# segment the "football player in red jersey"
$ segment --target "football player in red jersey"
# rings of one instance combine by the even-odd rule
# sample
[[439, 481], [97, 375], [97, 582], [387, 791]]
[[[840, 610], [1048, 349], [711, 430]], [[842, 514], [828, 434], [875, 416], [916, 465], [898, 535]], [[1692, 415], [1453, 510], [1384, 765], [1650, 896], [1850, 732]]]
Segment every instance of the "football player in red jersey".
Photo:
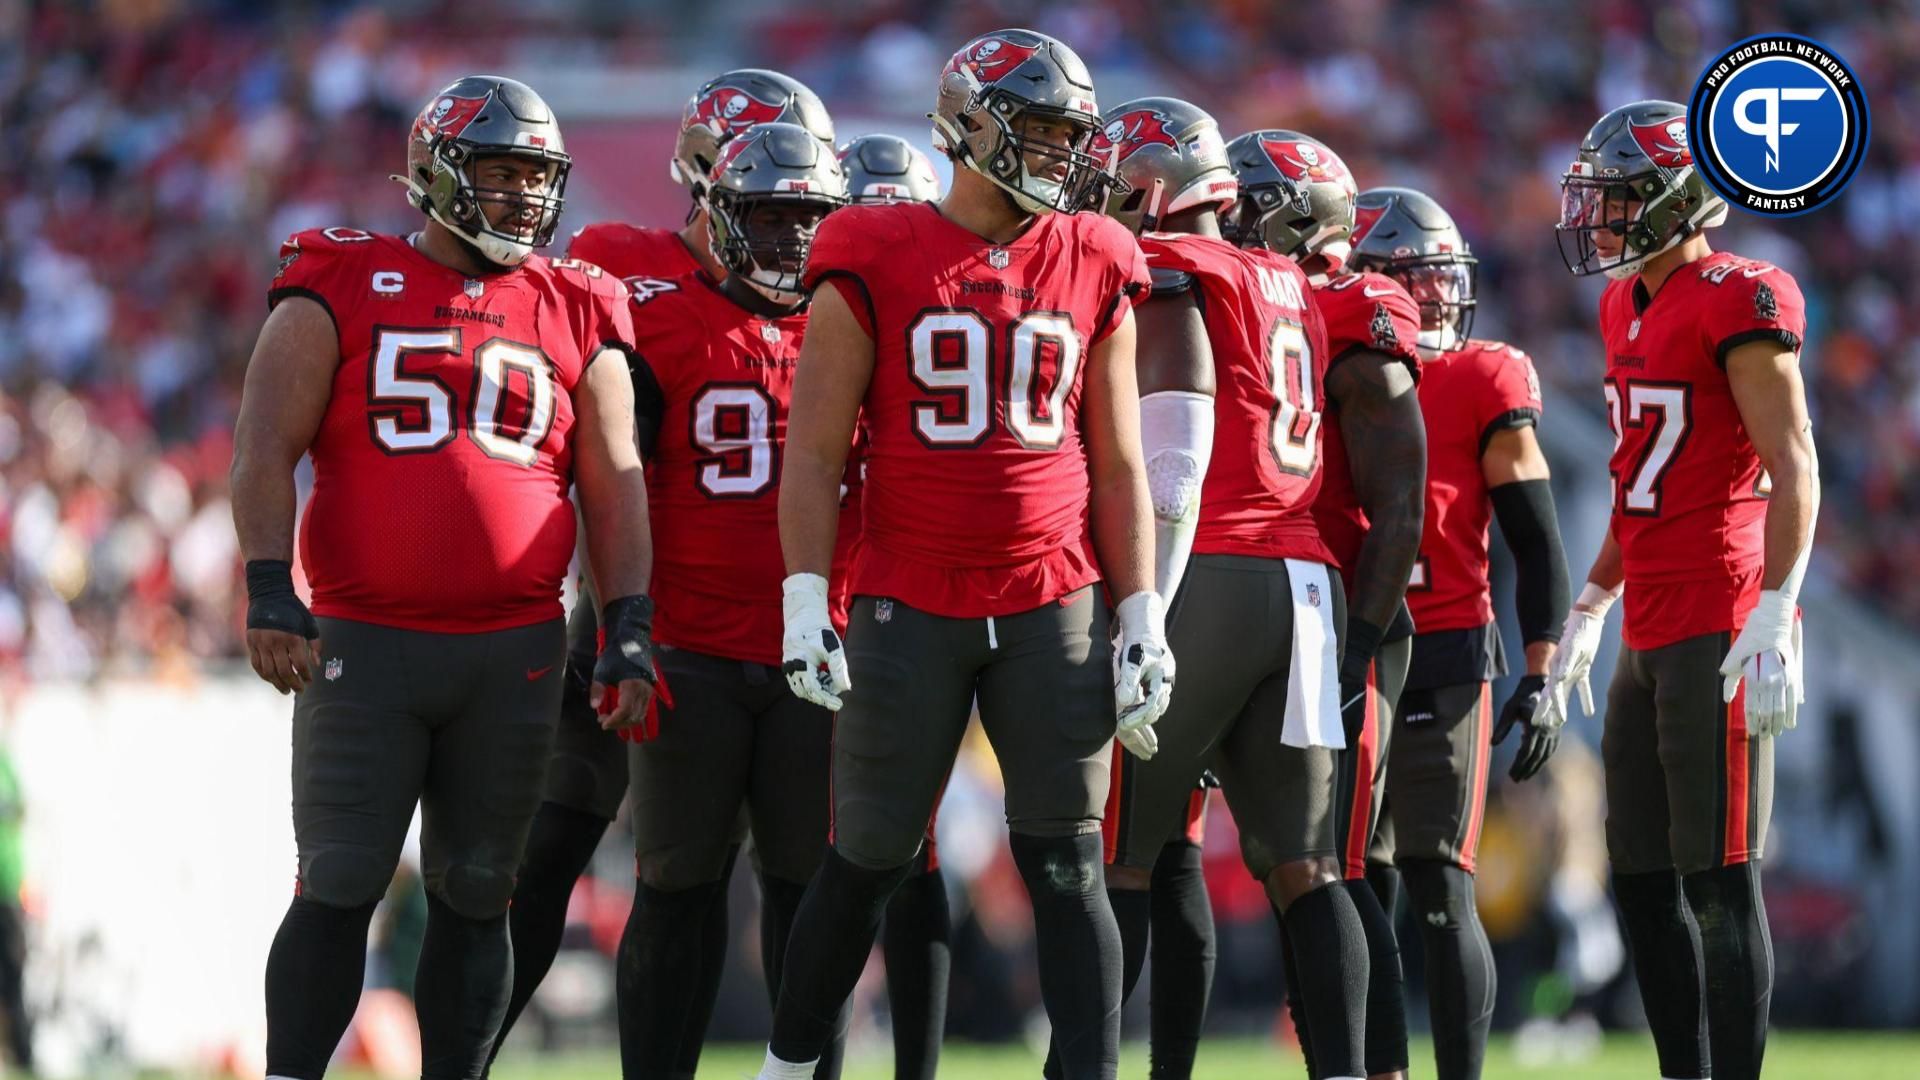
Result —
[[1587, 678], [1609, 605], [1624, 592], [1623, 646], [1609, 692], [1602, 747], [1609, 809], [1607, 836], [1615, 887], [1665, 1077], [1748, 1078], [1761, 1072], [1772, 978], [1770, 941], [1757, 873], [1771, 808], [1774, 737], [1792, 728], [1802, 692], [1797, 597], [1810, 549], [1820, 487], [1798, 359], [1805, 329], [1804, 303], [1794, 278], [1776, 266], [1711, 250], [1703, 230], [1722, 223], [1728, 209], [1696, 173], [1685, 136], [1686, 110], [1674, 102], [1642, 101], [1610, 111], [1587, 134], [1565, 179], [1558, 237], [1571, 270], [1610, 277], [1600, 304], [1600, 329], [1609, 359], [1604, 390], [1617, 442], [1610, 463], [1614, 489], [1611, 527], [1566, 624], [1539, 711], [1546, 726], [1563, 723], [1571, 690], [1592, 713]]
[[[506, 1018], [496, 1039], [496, 1053], [552, 964], [561, 943], [570, 896], [628, 790], [627, 756], [621, 738], [604, 728], [587, 698], [587, 673], [595, 653], [596, 618], [591, 583], [585, 581], [569, 625], [569, 674], [543, 801], [536, 816], [515, 891], [511, 919], [515, 959], [514, 986]], [[726, 273], [710, 249], [706, 185], [725, 144], [761, 121], [797, 122], [830, 148], [834, 129], [823, 105], [809, 88], [785, 75], [755, 68], [728, 71], [703, 84], [688, 101], [676, 140], [671, 173], [692, 195], [687, 223], [679, 231], [614, 222], [592, 223], [573, 234], [568, 257], [598, 266], [626, 282], [639, 303], [683, 276], [703, 270], [716, 281]], [[716, 891], [697, 936], [703, 944], [696, 968], [683, 972], [697, 1002], [684, 1045], [691, 1057], [681, 1063], [681, 1071], [692, 1073], [722, 974], [728, 927], [725, 888]], [[734, 851], [744, 836], [744, 816], [734, 831]]]
[[[764, 906], [761, 923], [768, 991], [777, 991], [792, 915], [827, 845], [832, 714], [789, 693], [780, 669], [782, 624], [776, 494], [796, 356], [808, 321], [800, 276], [820, 220], [845, 201], [845, 181], [831, 149], [798, 125], [774, 122], [757, 125], [728, 144], [711, 174], [706, 197], [715, 253], [727, 271], [719, 283], [697, 271], [655, 291], [635, 306], [635, 399], [653, 517], [661, 700], [629, 753], [637, 873], [635, 901], [620, 948], [618, 985], [623, 1071], [626, 1076], [683, 1076], [676, 1063], [697, 1062], [698, 1050], [680, 1046], [706, 1028], [686, 977], [700, 962], [699, 928], [714, 894], [725, 888], [734, 821], [744, 806], [751, 819]], [[838, 1075], [837, 1055], [817, 1075]]]
[[[880, 936], [887, 981], [888, 1007], [895, 1054], [895, 1080], [932, 1080], [936, 1076], [945, 1027], [950, 966], [950, 920], [945, 881], [939, 865], [933, 818], [929, 820], [922, 849], [911, 872], [888, 901]], [[936, 201], [940, 195], [938, 178], [925, 154], [899, 136], [877, 133], [853, 138], [837, 151], [853, 205]], [[847, 467], [847, 505], [842, 515], [842, 530], [857, 529], [863, 435]], [[837, 572], [833, 578], [833, 610], [837, 622], [843, 623], [850, 602], [848, 574]], [[846, 548], [846, 539], [841, 538], [836, 548]]]
[[[1112, 179], [1086, 151], [1099, 123], [1091, 76], [1063, 42], [1027, 30], [1002, 30], [969, 42], [941, 72], [935, 120], [938, 145], [956, 162], [954, 185], [940, 203], [853, 207], [831, 216], [818, 234], [806, 275], [815, 295], [796, 383], [780, 498], [788, 679], [798, 695], [835, 709], [833, 846], [805, 895], [790, 945], [763, 1078], [807, 1076], [865, 962], [887, 898], [909, 869], [975, 701], [1004, 771], [1012, 851], [1033, 902], [1042, 991], [1068, 1078], [1112, 1078], [1118, 1066], [1119, 940], [1101, 881], [1100, 820], [1116, 729], [1136, 732], [1157, 720], [1173, 690], [1162, 608], [1152, 589], [1151, 514], [1139, 442], [1132, 305], [1148, 288], [1146, 263], [1127, 230], [1105, 217], [1071, 212]], [[844, 647], [829, 618], [828, 587], [844, 459], [860, 418], [870, 435], [862, 535], [852, 564], [854, 600]], [[1118, 641], [1110, 647], [1102, 579], [1117, 605]]]
[[[1525, 733], [1510, 776], [1522, 781], [1539, 769], [1555, 747], [1558, 732], [1532, 722], [1568, 600], [1568, 584], [1545, 457], [1534, 432], [1542, 407], [1538, 380], [1527, 354], [1505, 344], [1470, 338], [1476, 303], [1475, 259], [1449, 214], [1427, 194], [1405, 188], [1377, 188], [1358, 195], [1350, 267], [1386, 275], [1403, 284], [1420, 308], [1421, 401], [1428, 451], [1424, 536], [1406, 596], [1417, 632], [1396, 713], [1384, 806], [1369, 854], [1369, 876], [1403, 876], [1424, 947], [1437, 1072], [1441, 1080], [1478, 1080], [1494, 1005], [1495, 971], [1474, 898], [1475, 857], [1485, 805], [1491, 745], [1518, 723]], [[1525, 672], [1494, 727], [1490, 679], [1506, 674], [1506, 661], [1492, 606], [1488, 557], [1491, 519], [1496, 513], [1517, 568], [1515, 604], [1525, 645]]]
[[[637, 722], [652, 693], [649, 526], [625, 363], [633, 334], [625, 286], [592, 267], [537, 256], [557, 226], [570, 162], [554, 115], [532, 90], [515, 81], [482, 75], [456, 81], [427, 103], [410, 130], [404, 184], [427, 221], [411, 238], [337, 227], [300, 233], [287, 240], [269, 296], [272, 310], [247, 371], [232, 473], [236, 526], [249, 577], [248, 645], [256, 671], [280, 690], [297, 692], [293, 724], [293, 810], [299, 861], [296, 894], [266, 964], [269, 1076], [320, 1078], [359, 1001], [368, 918], [390, 882], [416, 802], [421, 808], [429, 917], [416, 985], [425, 1078], [479, 1076], [508, 997], [511, 965], [507, 918], [514, 873], [543, 784], [566, 655], [559, 591], [576, 535], [568, 488], [578, 486], [590, 560], [605, 592], [606, 645], [592, 674], [594, 699], [618, 689], [609, 728]], [[314, 459], [314, 488], [299, 534], [313, 599], [311, 614], [293, 591], [294, 466], [305, 453]]]
[[[1395, 1073], [1407, 1067], [1406, 1032], [1398, 952], [1385, 902], [1365, 885], [1365, 854], [1384, 791], [1390, 717], [1407, 669], [1412, 627], [1402, 602], [1422, 531], [1426, 446], [1417, 394], [1419, 311], [1402, 286], [1378, 274], [1352, 271], [1346, 264], [1354, 221], [1355, 182], [1343, 161], [1324, 144], [1294, 131], [1264, 130], [1238, 137], [1228, 147], [1242, 189], [1234, 223], [1238, 241], [1287, 254], [1309, 275], [1328, 336], [1322, 477], [1312, 510], [1322, 537], [1343, 571], [1347, 602], [1339, 675], [1347, 744], [1339, 765], [1336, 830], [1348, 887], [1366, 929], [1369, 954], [1365, 1059], [1369, 1076]], [[1312, 1029], [1304, 1027], [1303, 1047], [1313, 1068]], [[1291, 968], [1300, 942], [1287, 935]], [[1305, 1004], [1290, 992], [1290, 1005]]]
[[1211, 920], [1200, 934], [1160, 912], [1169, 905], [1205, 906], [1200, 864], [1191, 807], [1204, 770], [1217, 774], [1241, 834], [1243, 855], [1302, 951], [1302, 985], [1325, 1073], [1346, 1077], [1361, 1072], [1366, 953], [1364, 932], [1343, 879], [1334, 832], [1335, 759], [1345, 737], [1339, 718], [1336, 641], [1341, 595], [1310, 510], [1319, 481], [1321, 394], [1328, 348], [1304, 272], [1288, 257], [1222, 240], [1219, 215], [1234, 206], [1239, 188], [1214, 118], [1187, 101], [1146, 97], [1109, 110], [1093, 152], [1110, 154], [1128, 191], [1110, 197], [1105, 211], [1135, 230], [1153, 273], [1153, 297], [1138, 308], [1142, 435], [1156, 520], [1156, 587], [1171, 606], [1169, 642], [1186, 660], [1182, 691], [1159, 726], [1156, 751], [1145, 761], [1118, 754], [1106, 821], [1109, 891], [1124, 939], [1128, 990], [1144, 957], [1151, 906], [1154, 955], [1152, 1075], [1190, 1076], [1211, 978]]

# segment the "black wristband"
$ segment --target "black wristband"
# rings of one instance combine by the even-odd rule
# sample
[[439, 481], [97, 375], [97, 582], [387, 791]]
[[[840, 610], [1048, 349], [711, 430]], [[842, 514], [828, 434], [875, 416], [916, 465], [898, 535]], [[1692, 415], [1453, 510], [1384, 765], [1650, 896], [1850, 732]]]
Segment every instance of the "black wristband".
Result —
[[619, 628], [635, 628], [650, 634], [654, 608], [654, 603], [649, 595], [636, 594], [615, 599], [606, 603], [602, 608], [600, 625], [611, 635]]
[[1342, 644], [1341, 670], [1345, 672], [1356, 666], [1362, 668], [1376, 656], [1385, 635], [1385, 630], [1363, 619], [1349, 616]]
[[1524, 643], [1557, 642], [1570, 604], [1570, 583], [1551, 487], [1546, 479], [1516, 481], [1492, 488], [1489, 493], [1505, 542], [1514, 555], [1516, 567], [1516, 613]]
[[245, 572], [249, 601], [296, 595], [291, 574], [291, 563], [283, 560], [251, 560], [245, 563]]

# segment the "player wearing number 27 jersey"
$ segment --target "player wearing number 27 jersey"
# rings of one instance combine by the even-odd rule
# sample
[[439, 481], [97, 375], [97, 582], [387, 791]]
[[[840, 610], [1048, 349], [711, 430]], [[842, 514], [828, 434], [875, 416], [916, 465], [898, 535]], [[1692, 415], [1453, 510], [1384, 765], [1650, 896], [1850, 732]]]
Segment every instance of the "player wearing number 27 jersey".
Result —
[[1711, 250], [1705, 230], [1722, 222], [1728, 210], [1695, 169], [1681, 105], [1645, 100], [1615, 109], [1593, 125], [1564, 178], [1559, 241], [1571, 271], [1608, 273], [1598, 318], [1608, 358], [1604, 391], [1615, 435], [1612, 526], [1563, 631], [1540, 712], [1549, 724], [1564, 719], [1569, 688], [1591, 712], [1586, 670], [1598, 648], [1607, 608], [1624, 589], [1624, 644], [1608, 693], [1602, 746], [1609, 811], [1606, 830], [1614, 882], [1664, 1075], [1758, 1077], [1763, 1059], [1772, 971], [1757, 869], [1771, 811], [1774, 737], [1793, 727], [1803, 689], [1797, 607], [1818, 501], [1817, 468], [1798, 361], [1805, 328], [1804, 304], [1794, 278], [1773, 265]]

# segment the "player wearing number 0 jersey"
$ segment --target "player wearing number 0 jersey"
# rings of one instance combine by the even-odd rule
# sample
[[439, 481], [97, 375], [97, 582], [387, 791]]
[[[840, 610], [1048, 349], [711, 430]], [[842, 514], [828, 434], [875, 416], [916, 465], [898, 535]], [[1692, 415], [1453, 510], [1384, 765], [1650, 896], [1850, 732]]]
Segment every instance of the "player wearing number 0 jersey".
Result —
[[[820, 230], [806, 273], [816, 296], [795, 389], [781, 497], [789, 681], [798, 695], [835, 707], [833, 848], [809, 888], [790, 945], [764, 1078], [806, 1076], [867, 958], [886, 899], [909, 869], [975, 701], [1003, 768], [1012, 848], [1034, 907], [1042, 990], [1067, 1077], [1111, 1077], [1118, 1061], [1119, 955], [1100, 875], [1100, 820], [1116, 727], [1147, 728], [1165, 708], [1172, 673], [1148, 556], [1150, 518], [1137, 432], [1132, 306], [1148, 289], [1147, 265], [1126, 229], [1100, 216], [1073, 212], [1112, 180], [1087, 151], [1099, 119], [1085, 65], [1063, 43], [1030, 31], [1006, 29], [969, 42], [941, 72], [935, 114], [939, 145], [956, 163], [953, 187], [938, 204], [858, 206], [834, 214]], [[844, 645], [827, 618], [827, 585], [841, 472], [857, 417], [870, 433], [862, 538], [853, 558], [853, 603]], [[1119, 642], [1110, 646], [1104, 579], [1117, 606]]]
[[[298, 693], [293, 720], [293, 813], [299, 860], [296, 894], [267, 961], [268, 1075], [319, 1078], [356, 1009], [369, 916], [390, 882], [416, 803], [422, 811], [428, 925], [417, 976], [423, 1076], [479, 1075], [510, 989], [507, 913], [516, 868], [544, 782], [565, 656], [560, 590], [576, 532], [567, 490], [577, 484], [591, 561], [607, 592], [608, 648], [592, 670], [596, 696], [617, 689], [625, 704], [607, 722], [629, 724], [646, 705], [652, 672], [644, 477], [635, 451], [626, 358], [633, 335], [625, 286], [595, 268], [535, 254], [555, 232], [569, 165], [557, 123], [538, 94], [514, 81], [484, 75], [458, 80], [427, 103], [409, 131], [404, 183], [427, 224], [409, 238], [336, 227], [299, 233], [285, 242], [237, 425], [233, 483], [237, 532], [249, 562], [249, 642], [263, 677]], [[313, 590], [311, 615], [292, 592], [293, 466], [304, 453], [313, 458], [314, 490], [301, 522], [300, 550]]]
[[1617, 440], [1610, 463], [1614, 505], [1609, 532], [1564, 630], [1539, 712], [1549, 726], [1564, 721], [1570, 691], [1591, 711], [1587, 676], [1611, 601], [1624, 590], [1624, 644], [1608, 694], [1603, 745], [1614, 883], [1665, 1076], [1758, 1077], [1763, 1061], [1771, 983], [1771, 949], [1757, 872], [1771, 807], [1774, 737], [1792, 728], [1803, 689], [1797, 597], [1809, 552], [1820, 489], [1797, 356], [1805, 333], [1804, 304], [1794, 278], [1774, 265], [1711, 251], [1704, 231], [1723, 222], [1728, 208], [1695, 171], [1681, 105], [1645, 100], [1609, 112], [1590, 130], [1564, 179], [1559, 239], [1570, 270], [1610, 276], [1598, 313], [1608, 359], [1604, 392]]
[[[619, 737], [604, 728], [587, 698], [586, 671], [596, 648], [597, 624], [592, 582], [582, 579], [579, 600], [569, 621], [569, 674], [546, 790], [517, 884], [512, 914], [515, 957], [514, 993], [496, 1042], [496, 1054], [553, 962], [561, 943], [571, 893], [627, 793], [627, 757]], [[717, 280], [725, 274], [710, 248], [709, 214], [705, 199], [710, 173], [726, 144], [757, 124], [774, 121], [798, 123], [829, 147], [835, 135], [830, 118], [817, 96], [803, 84], [779, 72], [736, 68], [707, 81], [687, 100], [670, 162], [673, 178], [690, 192], [692, 208], [679, 230], [608, 222], [593, 223], [575, 232], [567, 254], [626, 281], [636, 301], [644, 301], [676, 278], [701, 270]], [[723, 964], [728, 921], [724, 891], [711, 904], [701, 938], [705, 946], [701, 969], [709, 973], [694, 994], [709, 1005], [696, 1009], [692, 1025], [703, 1032]], [[686, 1040], [689, 1057], [680, 1063], [681, 1072], [692, 1072], [702, 1037], [696, 1033]], [[745, 815], [734, 827], [735, 848], [745, 838]]]
[[[1347, 601], [1339, 674], [1347, 748], [1340, 756], [1336, 796], [1336, 830], [1350, 893], [1366, 930], [1370, 957], [1365, 1062], [1369, 1076], [1406, 1068], [1406, 1037], [1397, 946], [1382, 903], [1364, 884], [1364, 854], [1383, 788], [1390, 712], [1404, 674], [1411, 630], [1401, 599], [1420, 544], [1426, 442], [1418, 402], [1417, 310], [1401, 286], [1378, 274], [1354, 273], [1349, 266], [1356, 186], [1344, 162], [1323, 143], [1296, 132], [1268, 129], [1239, 137], [1228, 147], [1243, 189], [1235, 223], [1240, 242], [1290, 254], [1308, 274], [1328, 333], [1323, 473], [1313, 512], [1322, 537], [1341, 566]], [[1303, 1044], [1311, 1069], [1318, 1064], [1310, 1028]], [[1300, 942], [1288, 935], [1289, 962], [1298, 967]]]
[[[1186, 101], [1145, 97], [1107, 112], [1103, 140], [1130, 190], [1107, 199], [1107, 214], [1135, 229], [1154, 276], [1154, 296], [1139, 309], [1143, 440], [1156, 515], [1156, 586], [1172, 598], [1169, 644], [1187, 659], [1181, 692], [1170, 707], [1149, 760], [1117, 755], [1106, 823], [1109, 889], [1132, 966], [1145, 957], [1150, 887], [1154, 908], [1180, 897], [1162, 889], [1169, 859], [1200, 860], [1181, 826], [1196, 783], [1209, 768], [1218, 776], [1239, 829], [1245, 863], [1313, 957], [1300, 988], [1313, 1002], [1333, 1075], [1359, 1072], [1363, 974], [1347, 970], [1346, 957], [1365, 957], [1365, 941], [1336, 862], [1333, 806], [1335, 758], [1344, 737], [1339, 721], [1336, 650], [1341, 593], [1307, 509], [1320, 480], [1320, 399], [1328, 346], [1305, 276], [1291, 259], [1267, 250], [1242, 250], [1220, 238], [1219, 214], [1235, 204], [1238, 187], [1214, 119]], [[1156, 919], [1153, 1070], [1155, 1076], [1190, 1076], [1208, 984], [1180, 986], [1160, 970], [1161, 920]]]
[[[1417, 629], [1407, 680], [1396, 709], [1384, 804], [1368, 855], [1370, 879], [1398, 875], [1407, 888], [1424, 951], [1437, 1073], [1441, 1080], [1475, 1080], [1481, 1072], [1494, 1004], [1495, 976], [1491, 951], [1477, 913], [1473, 874], [1488, 785], [1491, 744], [1517, 723], [1525, 732], [1511, 775], [1517, 780], [1531, 776], [1553, 751], [1557, 733], [1532, 725], [1532, 715], [1567, 602], [1567, 576], [1555, 519], [1547, 465], [1533, 431], [1542, 411], [1538, 379], [1527, 356], [1511, 346], [1469, 338], [1477, 306], [1475, 260], [1450, 216], [1431, 197], [1408, 188], [1379, 188], [1358, 196], [1352, 265], [1394, 278], [1420, 306], [1421, 399], [1428, 444], [1426, 508], [1421, 551], [1406, 597]], [[1488, 565], [1490, 524], [1496, 512], [1517, 568], [1515, 605], [1526, 646], [1526, 674], [1503, 708], [1495, 730], [1489, 679], [1505, 673], [1505, 654], [1494, 619]]]

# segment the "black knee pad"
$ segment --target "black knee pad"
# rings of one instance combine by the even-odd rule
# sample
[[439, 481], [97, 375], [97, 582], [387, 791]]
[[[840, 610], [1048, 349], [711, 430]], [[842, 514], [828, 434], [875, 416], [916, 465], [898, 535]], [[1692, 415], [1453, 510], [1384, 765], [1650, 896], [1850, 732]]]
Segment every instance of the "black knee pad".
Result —
[[333, 846], [311, 853], [304, 859], [300, 874], [298, 895], [302, 898], [333, 908], [358, 908], [375, 903], [383, 898], [397, 868], [396, 863], [368, 848], [341, 846]]
[[1423, 926], [1452, 931], [1476, 919], [1472, 876], [1458, 866], [1436, 860], [1408, 859], [1400, 861], [1399, 870], [1416, 917]]
[[437, 880], [429, 879], [427, 889], [429, 895], [442, 901], [456, 914], [468, 919], [487, 920], [504, 915], [508, 910], [515, 886], [515, 879], [511, 873], [498, 868], [466, 863], [455, 863], [439, 875]]
[[1103, 839], [1098, 832], [1069, 836], [1044, 836], [1015, 831], [1010, 836], [1010, 846], [1017, 866], [1036, 907], [1049, 899], [1087, 898], [1106, 893], [1102, 853]]

